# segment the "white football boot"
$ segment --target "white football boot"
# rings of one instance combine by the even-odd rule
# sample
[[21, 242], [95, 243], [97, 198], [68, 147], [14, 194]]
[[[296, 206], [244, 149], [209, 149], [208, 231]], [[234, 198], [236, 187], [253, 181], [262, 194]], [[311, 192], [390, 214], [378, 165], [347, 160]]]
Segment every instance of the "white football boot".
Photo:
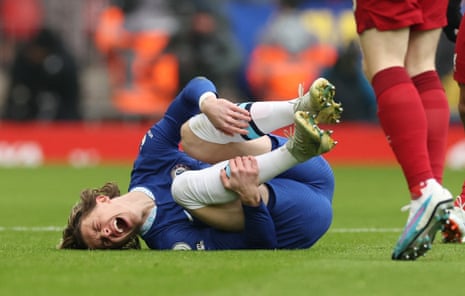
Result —
[[449, 212], [453, 207], [453, 198], [449, 191], [441, 186], [437, 181], [431, 179], [426, 181], [424, 185], [421, 189], [421, 197], [410, 202], [410, 213], [405, 227], [394, 249], [392, 256], [392, 260], [414, 260], [423, 255], [431, 249], [436, 233], [446, 225], [449, 217]]

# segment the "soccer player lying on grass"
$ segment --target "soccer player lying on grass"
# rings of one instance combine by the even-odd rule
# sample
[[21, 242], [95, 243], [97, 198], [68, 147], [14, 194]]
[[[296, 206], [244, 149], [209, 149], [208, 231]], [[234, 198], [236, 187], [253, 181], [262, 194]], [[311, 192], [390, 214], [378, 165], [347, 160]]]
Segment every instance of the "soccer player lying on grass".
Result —
[[[334, 87], [324, 79], [318, 79], [312, 85], [309, 92], [292, 101], [250, 103], [238, 105], [216, 97], [215, 85], [206, 78], [197, 77], [190, 81], [173, 101], [163, 118], [149, 129], [142, 141], [139, 154], [134, 163], [128, 193], [121, 195], [117, 186], [111, 182], [98, 189], [88, 189], [82, 192], [80, 202], [73, 208], [59, 248], [106, 249], [140, 248], [139, 235], [151, 249], [219, 250], [224, 249], [287, 249], [310, 248], [328, 229], [332, 220], [332, 200], [334, 189], [334, 178], [330, 165], [319, 155], [332, 149], [335, 144], [329, 132], [320, 130], [316, 123], [337, 123], [343, 110], [334, 100]], [[295, 122], [295, 132], [289, 140], [268, 133]], [[182, 126], [183, 148], [199, 159], [194, 158], [179, 149]], [[231, 160], [212, 165], [208, 163], [229, 158]], [[199, 112], [203, 112], [183, 126], [181, 125]]]

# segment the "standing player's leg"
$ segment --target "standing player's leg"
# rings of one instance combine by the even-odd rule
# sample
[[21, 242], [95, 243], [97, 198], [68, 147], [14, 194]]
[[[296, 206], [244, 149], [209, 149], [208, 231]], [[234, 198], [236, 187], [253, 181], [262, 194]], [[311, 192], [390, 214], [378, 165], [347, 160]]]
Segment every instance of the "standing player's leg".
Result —
[[[395, 247], [393, 254], [393, 259], [415, 259], [429, 250], [437, 232], [446, 225], [449, 214], [448, 209], [452, 208], [452, 196], [448, 190], [442, 187], [441, 183], [445, 156], [446, 137], [448, 129], [448, 109], [445, 105], [445, 97], [442, 87], [435, 74], [435, 54], [429, 49], [437, 45], [441, 31], [440, 29], [415, 31], [410, 34], [409, 47], [406, 59], [407, 68], [413, 79], [412, 83], [415, 87], [422, 108], [410, 110], [410, 116], [416, 119], [421, 119], [424, 124], [418, 125], [408, 125], [408, 129], [417, 128], [416, 135], [420, 136], [411, 139], [399, 138], [400, 144], [405, 146], [402, 155], [408, 183], [412, 196], [409, 215], [406, 226]], [[422, 151], [426, 148], [426, 158], [428, 162], [412, 162], [407, 160], [417, 148]]]
[[[451, 205], [451, 194], [436, 181], [431, 166], [428, 139], [428, 123], [421, 97], [411, 77], [433, 69], [435, 52], [430, 50], [437, 48], [438, 28], [442, 28], [447, 3], [443, 2], [439, 5], [433, 1], [423, 1], [420, 7], [415, 8], [405, 3], [388, 7], [382, 1], [368, 4], [361, 2], [357, 7], [355, 13], [368, 78], [371, 82], [377, 98], [378, 114], [380, 124], [401, 167], [411, 195], [410, 213], [405, 228], [394, 249], [392, 259], [415, 259], [428, 251], [438, 229], [446, 222], [447, 210]], [[373, 28], [374, 23], [383, 25], [382, 29]], [[381, 15], [382, 17], [373, 22], [374, 15]], [[368, 10], [376, 13], [367, 14]], [[394, 14], [397, 9], [400, 13]]]
[[[465, 243], [465, 181], [463, 182], [461, 192], [455, 199], [453, 208], [450, 212], [448, 222], [442, 231], [443, 241], [447, 243]], [[458, 33], [456, 49], [456, 65], [454, 75], [455, 80], [459, 83], [459, 101], [458, 108], [460, 117], [465, 130], [465, 54], [465, 20], [460, 27], [464, 29]]]
[[[464, 128], [465, 130], [465, 19], [460, 24], [460, 25], [457, 35], [455, 50], [454, 69], [454, 78], [458, 84], [459, 88], [459, 94], [458, 111]], [[450, 212], [449, 219], [442, 233], [444, 242], [458, 242], [460, 243], [465, 242], [465, 180], [460, 193], [456, 198], [454, 202], [454, 207]], [[456, 10], [460, 14], [460, 0], [455, 3], [457, 5]]]

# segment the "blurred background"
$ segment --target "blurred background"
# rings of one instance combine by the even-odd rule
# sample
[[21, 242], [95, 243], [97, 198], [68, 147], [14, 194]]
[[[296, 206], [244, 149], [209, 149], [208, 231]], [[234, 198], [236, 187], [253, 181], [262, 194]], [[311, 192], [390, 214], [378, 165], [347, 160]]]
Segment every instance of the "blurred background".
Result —
[[[181, 87], [191, 78], [198, 75], [206, 76], [216, 83], [220, 96], [239, 102], [249, 101], [290, 99], [296, 97], [299, 82], [307, 89], [315, 78], [323, 75], [337, 86], [336, 100], [341, 101], [344, 107], [343, 122], [377, 125], [375, 100], [372, 90], [362, 73], [360, 52], [353, 17], [351, 0], [80, 0], [0, 0], [0, 163], [15, 142], [28, 140], [18, 136], [25, 134], [18, 124], [34, 124], [34, 131], [38, 130], [37, 124], [66, 123], [92, 124], [114, 122], [148, 124], [160, 117]], [[449, 98], [453, 122], [459, 122], [456, 110], [458, 89], [451, 77], [453, 44], [443, 37], [438, 50], [438, 68]], [[50, 125], [44, 132], [57, 131], [57, 126]]]

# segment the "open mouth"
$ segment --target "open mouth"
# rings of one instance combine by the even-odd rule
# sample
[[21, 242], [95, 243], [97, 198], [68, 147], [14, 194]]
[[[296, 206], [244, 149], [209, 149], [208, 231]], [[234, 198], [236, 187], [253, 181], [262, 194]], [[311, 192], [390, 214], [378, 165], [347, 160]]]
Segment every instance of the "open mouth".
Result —
[[123, 219], [118, 217], [114, 219], [113, 225], [115, 230], [117, 234], [122, 234], [128, 231], [129, 227], [128, 223]]

